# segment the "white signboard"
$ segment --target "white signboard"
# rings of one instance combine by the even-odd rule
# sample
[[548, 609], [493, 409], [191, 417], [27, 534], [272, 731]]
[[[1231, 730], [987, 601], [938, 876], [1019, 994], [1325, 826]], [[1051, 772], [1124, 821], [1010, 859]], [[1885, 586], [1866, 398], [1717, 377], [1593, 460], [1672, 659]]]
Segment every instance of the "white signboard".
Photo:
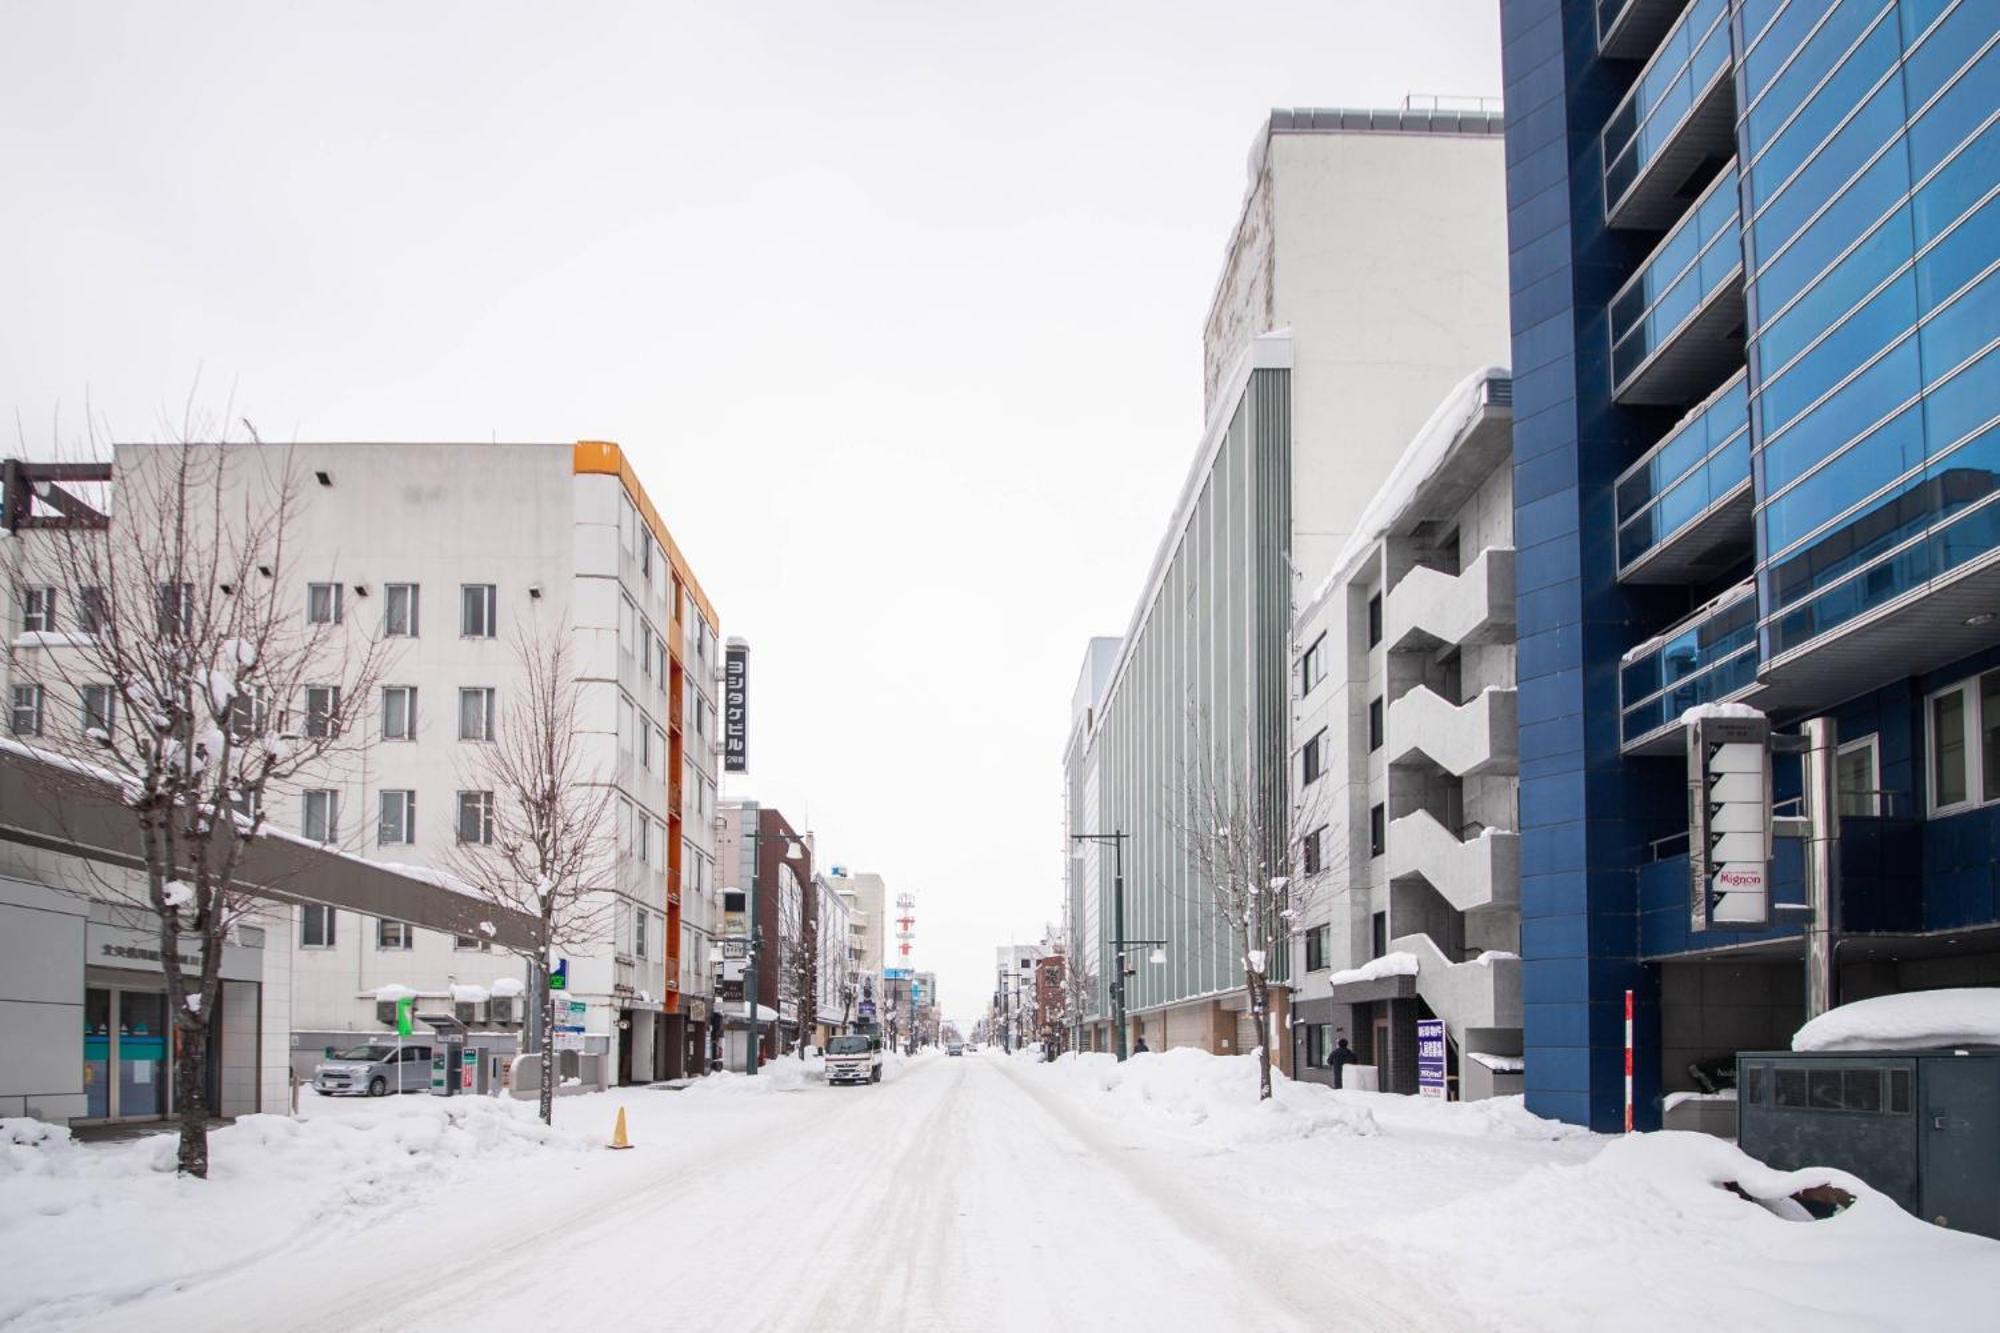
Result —
[[1761, 717], [1709, 717], [1696, 719], [1689, 728], [1691, 924], [1695, 930], [1755, 928], [1770, 924], [1772, 831], [1769, 723]]

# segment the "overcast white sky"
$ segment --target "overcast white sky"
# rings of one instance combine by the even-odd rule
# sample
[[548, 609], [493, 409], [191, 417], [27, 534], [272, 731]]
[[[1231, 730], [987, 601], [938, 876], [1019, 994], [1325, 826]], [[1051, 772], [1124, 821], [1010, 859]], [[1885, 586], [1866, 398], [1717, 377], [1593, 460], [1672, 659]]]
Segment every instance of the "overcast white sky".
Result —
[[815, 828], [823, 860], [876, 871], [919, 896], [917, 963], [938, 970], [948, 1013], [969, 1018], [992, 990], [993, 947], [1058, 917], [1063, 863], [1059, 766], [1071, 690], [1087, 636], [1122, 632], [1198, 436], [1200, 326], [1242, 195], [1247, 147], [1270, 106], [1397, 106], [1407, 92], [1498, 94], [1497, 0], [1363, 0], [942, 3], [133, 5], [7, 1], [0, 16], [0, 406], [17, 413], [35, 453], [50, 447], [55, 413], [78, 426], [86, 397], [119, 438], [149, 435], [196, 381], [272, 439], [615, 439], [624, 445], [718, 607], [725, 631], [753, 641], [752, 778], [734, 785]]

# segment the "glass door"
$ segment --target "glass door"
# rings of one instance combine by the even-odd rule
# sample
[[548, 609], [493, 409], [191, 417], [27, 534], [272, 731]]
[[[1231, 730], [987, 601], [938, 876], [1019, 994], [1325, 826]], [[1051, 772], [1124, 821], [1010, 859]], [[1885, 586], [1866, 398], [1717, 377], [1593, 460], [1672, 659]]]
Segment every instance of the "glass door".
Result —
[[118, 1012], [118, 1105], [115, 1113], [121, 1118], [161, 1116], [166, 1112], [167, 1035], [164, 1021], [166, 996], [160, 993], [121, 991], [117, 992]]
[[142, 1119], [163, 1116], [169, 1112], [168, 1079], [169, 1036], [166, 1025], [166, 996], [157, 992], [88, 987], [84, 1012], [84, 1076], [87, 1118], [94, 1120]]

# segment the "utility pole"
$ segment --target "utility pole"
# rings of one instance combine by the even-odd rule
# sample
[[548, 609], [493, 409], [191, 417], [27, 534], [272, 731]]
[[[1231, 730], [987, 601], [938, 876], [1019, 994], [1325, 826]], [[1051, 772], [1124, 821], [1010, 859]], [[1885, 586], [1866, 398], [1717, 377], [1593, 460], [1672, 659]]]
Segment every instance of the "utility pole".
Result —
[[762, 820], [760, 807], [747, 812], [754, 823], [749, 833], [752, 853], [752, 868], [748, 898], [748, 944], [746, 952], [745, 985], [745, 1000], [748, 1019], [748, 1039], [745, 1068], [746, 1075], [755, 1076], [759, 1069], [760, 1049], [758, 975], [757, 963], [761, 942], [761, 933], [757, 915], [759, 882], [761, 867], [761, 828], [754, 825]]

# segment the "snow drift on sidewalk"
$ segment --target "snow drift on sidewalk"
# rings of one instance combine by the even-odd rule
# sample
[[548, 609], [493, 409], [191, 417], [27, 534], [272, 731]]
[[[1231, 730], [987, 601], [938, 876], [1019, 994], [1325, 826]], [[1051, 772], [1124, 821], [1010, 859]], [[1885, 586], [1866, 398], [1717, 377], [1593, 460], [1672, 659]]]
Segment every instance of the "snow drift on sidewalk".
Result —
[[0, 1287], [0, 1326], [32, 1312], [42, 1317], [77, 1314], [122, 1303], [158, 1287], [233, 1269], [303, 1239], [366, 1223], [425, 1191], [495, 1163], [545, 1151], [574, 1152], [603, 1142], [601, 1137], [544, 1127], [527, 1104], [475, 1097], [440, 1099], [424, 1097], [368, 1106], [366, 1114], [296, 1120], [270, 1115], [249, 1115], [210, 1133], [211, 1175], [206, 1182], [178, 1178], [173, 1171], [177, 1138], [169, 1133], [113, 1144], [78, 1144], [65, 1129], [30, 1120], [0, 1120], [0, 1250], [22, 1253], [24, 1233], [35, 1231], [35, 1264], [14, 1266]]
[[1838, 1006], [1801, 1026], [1792, 1039], [1792, 1050], [1806, 1052], [1927, 1049], [2000, 1045], [2000, 988], [1960, 988], [1886, 995]]
[[[1765, 1167], [1723, 1140], [1695, 1133], [1661, 1132], [1614, 1140], [1584, 1165], [1539, 1167], [1510, 1185], [1365, 1229], [1346, 1238], [1354, 1263], [1451, 1271], [1466, 1293], [1476, 1293], [1478, 1315], [1499, 1328], [1570, 1329], [1788, 1328], [1793, 1327], [1969, 1329], [1992, 1326], [1991, 1293], [2000, 1289], [2000, 1244], [1923, 1224], [1859, 1180], [1832, 1168], [1782, 1172]], [[1853, 1194], [1853, 1206], [1826, 1220], [1808, 1221], [1789, 1195], [1825, 1183]], [[1727, 1182], [1754, 1197], [1748, 1201], [1724, 1187]]]

